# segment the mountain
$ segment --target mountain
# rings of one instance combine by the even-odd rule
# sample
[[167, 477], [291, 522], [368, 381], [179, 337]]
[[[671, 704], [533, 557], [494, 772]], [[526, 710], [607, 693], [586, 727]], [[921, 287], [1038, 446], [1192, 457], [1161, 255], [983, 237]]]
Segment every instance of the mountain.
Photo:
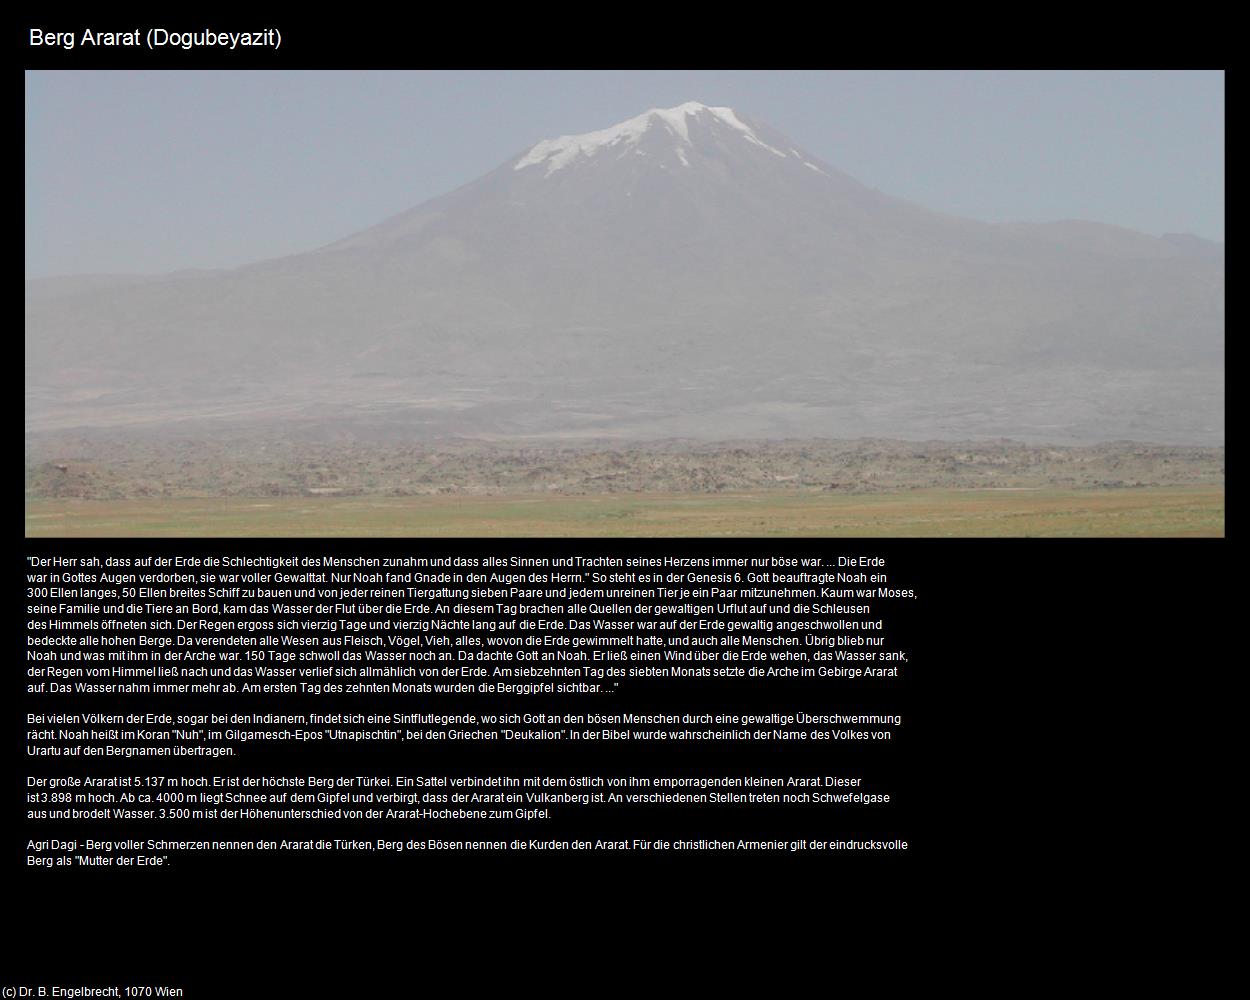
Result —
[[650, 111], [601, 131], [540, 141], [476, 181], [327, 247], [228, 271], [183, 272], [156, 279], [28, 282], [26, 321], [26, 429], [167, 426], [176, 421], [278, 421], [373, 430], [409, 436], [697, 437], [701, 438], [882, 436], [939, 439], [998, 436], [1055, 441], [1130, 439], [1213, 444], [1223, 441], [1224, 259], [1222, 246], [1183, 238], [1159, 238], [1097, 223], [988, 224], [937, 213], [872, 190], [763, 124], [730, 109], [689, 103]]

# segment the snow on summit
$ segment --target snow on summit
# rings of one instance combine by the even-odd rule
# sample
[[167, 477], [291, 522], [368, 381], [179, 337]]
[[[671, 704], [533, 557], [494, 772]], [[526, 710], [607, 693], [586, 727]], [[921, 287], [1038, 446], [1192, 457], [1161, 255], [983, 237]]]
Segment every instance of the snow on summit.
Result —
[[[592, 155], [601, 150], [621, 145], [630, 146], [635, 145], [650, 128], [658, 126], [666, 128], [686, 145], [691, 145], [688, 126], [689, 118], [707, 114], [715, 121], [741, 134], [742, 138], [782, 158], [789, 155], [762, 141], [751, 128], [740, 120], [732, 109], [727, 107], [710, 107], [697, 102], [687, 102], [672, 108], [651, 110], [605, 129], [540, 141], [518, 160], [513, 169], [519, 170], [546, 163], [546, 177], [584, 157]], [[690, 165], [680, 146], [677, 153], [683, 165]]]

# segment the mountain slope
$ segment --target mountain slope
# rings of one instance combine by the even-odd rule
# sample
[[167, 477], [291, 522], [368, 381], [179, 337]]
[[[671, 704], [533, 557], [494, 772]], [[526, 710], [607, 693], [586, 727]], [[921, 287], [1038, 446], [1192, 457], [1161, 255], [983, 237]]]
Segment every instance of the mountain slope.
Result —
[[758, 122], [731, 110], [693, 104], [651, 111], [609, 129], [539, 142], [480, 179], [328, 247], [231, 271], [183, 273], [136, 283], [67, 283], [27, 295], [27, 430], [192, 420], [268, 420], [385, 425], [409, 434], [665, 437], [892, 436], [938, 438], [1001, 436], [1051, 440], [1148, 439], [1209, 444], [1223, 440], [1223, 253], [1092, 223], [989, 225], [935, 213], [867, 188]]

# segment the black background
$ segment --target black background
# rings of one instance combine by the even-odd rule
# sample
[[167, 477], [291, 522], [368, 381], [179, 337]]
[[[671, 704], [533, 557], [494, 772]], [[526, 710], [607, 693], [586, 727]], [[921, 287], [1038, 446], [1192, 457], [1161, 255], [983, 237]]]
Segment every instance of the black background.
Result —
[[[1230, 689], [1226, 540], [807, 540], [771, 541], [657, 540], [529, 541], [26, 541], [29, 554], [193, 553], [652, 554], [884, 554], [892, 586], [914, 587], [919, 597], [890, 610], [892, 644], [909, 650], [909, 667], [888, 703], [906, 713], [904, 735], [890, 757], [873, 759], [896, 799], [890, 816], [913, 847], [903, 854], [670, 855], [451, 854], [208, 857], [162, 870], [30, 870], [20, 867], [18, 840], [49, 834], [48, 825], [16, 821], [28, 768], [19, 719], [12, 722], [7, 840], [12, 890], [33, 921], [20, 953], [29, 970], [171, 970], [173, 980], [213, 997], [241, 989], [238, 967], [205, 961], [207, 945], [228, 928], [253, 928], [233, 947], [253, 950], [260, 935], [330, 928], [341, 941], [393, 911], [432, 933], [449, 933], [452, 917], [476, 921], [483, 905], [556, 920], [572, 904], [617, 916], [660, 912], [739, 891], [772, 894], [781, 906], [877, 905], [882, 899], [985, 901], [1013, 909], [1044, 899], [1115, 905], [1157, 883], [1161, 866], [1188, 857], [1217, 803], [1208, 777], [1216, 764]], [[666, 821], [588, 812], [562, 834], [766, 834], [795, 819], [717, 807], [715, 814], [665, 812]], [[242, 770], [257, 773], [351, 773], [344, 752], [366, 766], [375, 750], [336, 746], [297, 765], [261, 764], [254, 744]], [[662, 749], [663, 765], [635, 770], [726, 773], [728, 751]], [[74, 911], [111, 913], [69, 952], [43, 929]], [[253, 987], [285, 977], [321, 978], [343, 964], [327, 955], [324, 964], [280, 966], [267, 961], [246, 980]], [[610, 745], [591, 758], [552, 762], [556, 772], [631, 771]], [[681, 684], [665, 695], [649, 684], [653, 697], [629, 702], [628, 709], [672, 709], [682, 702]], [[801, 770], [771, 748], [741, 770]], [[752, 697], [750, 708], [798, 704], [793, 686]], [[853, 749], [811, 762], [834, 773], [854, 770]], [[732, 697], [702, 686], [689, 706], [730, 707]], [[135, 953], [137, 943], [166, 939], [173, 943], [153, 954]], [[175, 827], [163, 827], [116, 832], [176, 837]], [[275, 839], [285, 831], [267, 822], [250, 834]], [[526, 750], [526, 772], [549, 750]], [[473, 766], [475, 750], [460, 750], [456, 765]], [[20, 714], [25, 680], [11, 679]], [[518, 711], [541, 710], [536, 699], [517, 700]], [[791, 836], [829, 835], [819, 823]], [[307, 825], [289, 831], [297, 840], [310, 837]], [[208, 836], [231, 835], [218, 823]], [[517, 931], [536, 930], [526, 916]], [[499, 772], [497, 757], [481, 770]], [[393, 825], [374, 835], [398, 836]], [[206, 761], [204, 770], [232, 769]]]
[[[960, 616], [934, 618], [930, 600], [873, 599], [871, 618], [884, 618], [887, 647], [910, 653], [901, 679], [801, 680], [646, 679], [624, 681], [618, 691], [597, 695], [222, 695], [169, 697], [44, 695], [26, 697], [27, 710], [39, 712], [261, 712], [616, 713], [642, 714], [812, 712], [903, 714], [904, 724], [888, 747], [878, 743], [600, 742], [273, 743], [249, 743], [231, 758], [23, 758], [24, 773], [49, 776], [99, 774], [381, 775], [408, 774], [616, 775], [833, 774], [865, 776], [864, 790], [891, 794], [889, 805], [841, 810], [835, 822], [815, 809], [801, 816], [793, 806], [738, 808], [734, 806], [555, 806], [552, 820], [508, 823], [451, 820], [430, 824], [225, 822], [132, 823], [134, 836], [176, 839], [282, 838], [302, 841], [317, 838], [572, 839], [743, 837], [794, 839], [845, 837], [909, 840], [923, 786], [915, 783], [915, 762], [926, 755], [923, 712], [913, 734], [911, 712], [926, 660], [936, 648], [945, 659], [958, 649], [976, 658], [974, 598]], [[85, 544], [28, 541], [28, 553], [109, 556], [244, 554], [293, 556], [356, 555], [472, 556], [649, 555], [820, 556], [832, 565], [838, 555], [885, 555], [890, 587], [947, 591], [948, 580], [910, 565], [893, 572], [891, 548], [825, 541], [756, 542], [672, 541], [632, 540], [267, 542], [154, 540]], [[354, 867], [428, 864], [422, 854], [325, 856], [308, 854], [173, 855], [169, 877], [179, 879], [260, 868], [298, 873], [323, 862]], [[30, 823], [27, 838], [84, 836], [100, 840], [109, 823], [35, 822]], [[262, 622], [298, 615], [252, 615]], [[17, 861], [25, 858], [24, 842], [13, 846]], [[119, 820], [111, 828], [119, 836], [128, 825]]]
[[[891, 788], [899, 793], [897, 820], [915, 846], [906, 855], [634, 856], [536, 855], [308, 859], [312, 867], [239, 863], [159, 869], [30, 871], [18, 862], [25, 842], [24, 669], [9, 675], [3, 887], [13, 928], [3, 942], [4, 982], [172, 982], [192, 996], [381, 996], [383, 983], [411, 995], [431, 988], [434, 974], [457, 977], [460, 993], [502, 979], [517, 993], [556, 983], [595, 991], [637, 978], [653, 984], [675, 962], [698, 984], [765, 966], [774, 993], [818, 974], [823, 988], [876, 946], [888, 949], [885, 972], [933, 972], [914, 949], [939, 942], [956, 970], [980, 969], [1011, 942], [1012, 982], [1093, 958], [1113, 983], [1129, 968], [1154, 970], [1170, 947], [1159, 931], [1190, 919], [1201, 907], [1169, 905], [1179, 885], [1210, 884], [1210, 863], [1235, 857], [1216, 775], [1230, 760], [1236, 721], [1234, 563], [1226, 540], [971, 540], [716, 542], [25, 542], [25, 552], [317, 550], [453, 551], [734, 553], [821, 549], [887, 555], [894, 585], [913, 586], [922, 597], [898, 616], [912, 665], [898, 699], [910, 720]], [[1220, 33], [1202, 18], [1068, 16], [1053, 9], [982, 16], [946, 8], [698, 15], [630, 9], [493, 13], [480, 10], [279, 14], [180, 10], [74, 19], [58, 10], [19, 16], [12, 34], [25, 68], [732, 68], [1207, 67], [1220, 65]], [[132, 20], [188, 29], [281, 26], [281, 51], [169, 53], [31, 50], [25, 41], [28, 28], [124, 27]], [[13, 656], [24, 664], [25, 561], [15, 554], [10, 612]], [[1136, 949], [1112, 962], [1098, 942], [1132, 933]], [[586, 962], [598, 967], [591, 979], [567, 971]]]

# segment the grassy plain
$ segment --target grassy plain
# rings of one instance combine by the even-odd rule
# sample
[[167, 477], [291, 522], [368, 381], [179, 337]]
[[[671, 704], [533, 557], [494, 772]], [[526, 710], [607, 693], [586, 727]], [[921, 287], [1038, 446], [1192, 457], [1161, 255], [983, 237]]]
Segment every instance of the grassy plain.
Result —
[[24, 528], [28, 537], [245, 537], [488, 537], [540, 536], [743, 537], [819, 536], [838, 537], [1139, 537], [1224, 536], [1225, 496], [1223, 485], [1096, 489], [925, 489], [845, 495], [830, 491], [757, 490], [716, 493], [633, 493], [580, 496], [570, 495], [354, 497], [333, 496], [244, 498], [27, 499]]

